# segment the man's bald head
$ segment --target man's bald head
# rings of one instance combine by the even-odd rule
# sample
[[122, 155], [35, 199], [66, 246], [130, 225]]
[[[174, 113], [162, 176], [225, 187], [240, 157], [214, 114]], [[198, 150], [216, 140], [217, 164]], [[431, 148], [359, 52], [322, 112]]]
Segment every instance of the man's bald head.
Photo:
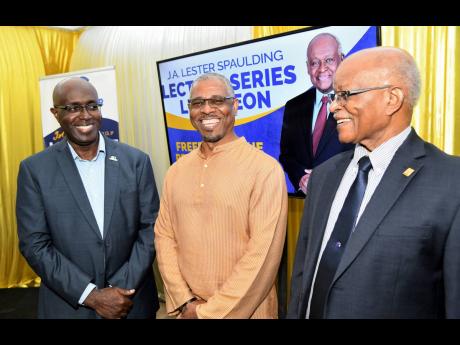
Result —
[[359, 51], [351, 55], [343, 61], [337, 72], [338, 74], [343, 70], [352, 69], [356, 79], [364, 80], [367, 86], [377, 86], [386, 84], [398, 86], [402, 88], [411, 111], [416, 104], [420, 95], [421, 84], [420, 75], [415, 61], [411, 55], [404, 50], [392, 47], [376, 47]]
[[317, 89], [323, 93], [329, 93], [333, 88], [333, 78], [337, 68], [343, 59], [343, 55], [341, 51], [341, 46], [339, 41], [334, 35], [327, 33], [321, 33], [313, 38], [310, 42], [307, 49], [307, 69], [312, 85]]
[[[49, 109], [60, 125], [70, 143], [80, 157], [85, 157], [94, 158], [96, 154], [99, 140], [99, 130], [101, 126], [102, 116], [99, 107], [92, 107], [88, 108], [88, 105], [97, 104], [98, 98], [98, 94], [94, 86], [86, 80], [81, 78], [69, 78], [58, 83], [55, 87], [53, 93], [53, 97], [54, 107]], [[73, 105], [78, 107], [68, 107]]]
[[377, 47], [360, 51], [348, 57], [341, 63], [336, 72], [334, 82], [334, 88], [339, 96], [340, 91], [346, 92], [330, 105], [330, 109], [337, 121], [337, 129], [339, 133], [339, 141], [347, 143], [358, 143], [372, 151], [410, 126], [413, 110], [420, 93], [420, 77], [414, 60], [406, 51], [396, 48]]
[[85, 90], [89, 92], [94, 94], [96, 99], [98, 98], [97, 91], [93, 85], [88, 81], [82, 78], [73, 77], [63, 80], [56, 85], [53, 91], [53, 104], [58, 105], [62, 105], [63, 103], [67, 103], [68, 97], [72, 94], [73, 90]]
[[342, 47], [340, 42], [336, 36], [330, 33], [320, 33], [312, 39], [309, 43], [307, 47], [307, 59], [309, 58], [312, 48], [320, 41], [327, 41], [329, 45], [335, 46], [338, 55], [341, 56], [342, 54]]

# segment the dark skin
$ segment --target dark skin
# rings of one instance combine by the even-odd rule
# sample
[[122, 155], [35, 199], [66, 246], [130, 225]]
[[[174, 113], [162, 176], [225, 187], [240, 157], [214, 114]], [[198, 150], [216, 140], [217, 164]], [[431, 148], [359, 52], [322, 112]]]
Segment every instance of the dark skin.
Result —
[[[232, 141], [238, 139], [234, 131], [234, 124], [238, 106], [238, 99], [235, 98], [228, 101], [220, 107], [214, 108], [207, 103], [198, 110], [194, 110], [190, 109], [190, 118], [192, 125], [201, 133], [203, 140], [203, 144], [201, 148], [202, 153], [207, 157], [211, 156], [215, 147]], [[209, 79], [200, 81], [190, 90], [190, 98], [211, 98], [217, 96], [231, 96], [224, 83], [215, 77]], [[211, 120], [218, 121], [215, 123], [205, 123]]]
[[196, 311], [196, 307], [200, 304], [207, 303], [203, 300], [197, 300], [187, 304], [177, 318], [180, 319], [198, 319], [198, 317]]
[[380, 47], [363, 50], [352, 55], [341, 63], [335, 75], [334, 86], [336, 91], [356, 89], [372, 86], [390, 85], [389, 87], [379, 90], [375, 90], [350, 97], [345, 104], [332, 103], [330, 109], [334, 114], [334, 118], [338, 121], [337, 128], [340, 142], [349, 143], [359, 143], [371, 152], [382, 144], [401, 132], [410, 125], [412, 114], [412, 108], [406, 99], [409, 92], [405, 79], [400, 73], [395, 72], [395, 66], [409, 65], [412, 58], [406, 53], [398, 49]]
[[116, 287], [107, 287], [109, 288], [97, 289], [93, 289], [84, 302], [85, 305], [95, 310], [97, 314], [107, 319], [118, 319], [126, 317], [133, 304], [130, 298], [134, 294], [135, 290], [133, 289], [129, 290]]
[[[63, 109], [53, 107], [50, 110], [63, 129], [70, 144], [80, 158], [87, 160], [93, 159], [97, 153], [99, 142], [99, 132], [102, 116], [100, 112], [90, 114], [87, 110], [83, 110], [79, 113], [75, 114], [70, 113]], [[93, 289], [84, 301], [85, 306], [94, 309], [98, 315], [104, 318], [111, 319], [118, 319], [126, 317], [133, 304], [131, 297], [135, 294], [135, 289], [124, 289], [117, 287], [110, 287], [101, 289]], [[84, 105], [96, 102], [98, 98], [97, 90], [87, 81], [80, 78], [72, 78], [60, 82], [55, 88], [53, 94], [53, 101], [54, 105]]]
[[[54, 108], [53, 106], [50, 110], [63, 129], [70, 144], [81, 158], [89, 160], [96, 156], [99, 142], [99, 133], [102, 117], [101, 113], [91, 114], [84, 110], [79, 113], [73, 114], [68, 112], [64, 109]], [[74, 105], [78, 104], [83, 105], [96, 102], [98, 98], [97, 92], [93, 85], [86, 81], [80, 78], [71, 78], [58, 83], [53, 92], [53, 101], [54, 105]]]

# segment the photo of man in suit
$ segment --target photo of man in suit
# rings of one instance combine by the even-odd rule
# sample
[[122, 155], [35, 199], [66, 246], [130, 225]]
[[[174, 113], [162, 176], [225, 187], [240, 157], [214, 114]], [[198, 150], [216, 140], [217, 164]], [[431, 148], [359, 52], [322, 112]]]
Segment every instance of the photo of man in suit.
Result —
[[22, 161], [19, 168], [16, 210], [20, 250], [30, 265], [42, 280], [39, 291], [38, 318], [154, 318], [159, 306], [152, 266], [155, 254], [154, 250], [153, 227], [159, 207], [159, 199], [149, 156], [137, 149], [111, 140], [99, 132], [102, 117], [100, 108], [102, 103], [94, 86], [86, 80], [79, 78], [71, 78], [62, 81], [56, 85], [53, 94], [54, 105], [50, 110], [64, 130], [66, 138], [58, 143]]
[[396, 48], [378, 47], [360, 51], [348, 57], [337, 69], [334, 82], [335, 98], [331, 105], [341, 142], [355, 144], [355, 149], [335, 156], [314, 170], [310, 178], [297, 247], [291, 285], [292, 290], [288, 313], [289, 318], [460, 318], [460, 182], [459, 177], [460, 159], [445, 153], [419, 137], [410, 125], [414, 108], [420, 95], [420, 76], [414, 59], [406, 51]]
[[298, 196], [305, 196], [308, 180], [312, 169], [336, 154], [354, 148], [348, 144], [339, 143], [336, 127], [337, 123], [330, 112], [330, 103], [333, 92], [332, 87], [333, 78], [337, 68], [343, 60], [343, 55], [341, 45], [337, 37], [329, 33], [321, 33], [314, 37], [307, 46], [307, 68], [310, 79], [313, 86], [305, 92], [288, 101], [285, 106], [280, 144], [280, 153], [279, 160], [283, 167], [296, 191]]

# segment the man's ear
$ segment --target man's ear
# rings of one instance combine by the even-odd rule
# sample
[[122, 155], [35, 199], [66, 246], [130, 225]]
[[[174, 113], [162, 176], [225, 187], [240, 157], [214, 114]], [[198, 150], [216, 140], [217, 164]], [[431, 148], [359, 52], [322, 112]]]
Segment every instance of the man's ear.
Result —
[[49, 109], [51, 110], [50, 111], [58, 122], [59, 122], [58, 109], [57, 109], [53, 107]]
[[235, 97], [233, 101], [233, 106], [232, 104], [233, 109], [233, 113], [235, 117], [237, 116], [238, 106], [239, 106], [239, 102], [238, 98]]
[[397, 112], [402, 107], [405, 97], [403, 90], [399, 87], [394, 86], [396, 87], [393, 87], [389, 88], [388, 96], [386, 106], [386, 113], [389, 117], [390, 116]]

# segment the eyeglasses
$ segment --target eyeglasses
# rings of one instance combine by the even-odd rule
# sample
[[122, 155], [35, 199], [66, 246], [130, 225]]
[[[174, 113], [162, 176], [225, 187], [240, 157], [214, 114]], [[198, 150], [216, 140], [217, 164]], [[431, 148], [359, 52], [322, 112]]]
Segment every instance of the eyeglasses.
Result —
[[323, 60], [316, 59], [310, 60], [312, 61], [307, 60], [307, 62], [311, 68], [319, 68], [322, 62], [326, 65], [328, 66], [332, 66], [335, 64], [336, 60], [336, 59], [332, 57], [329, 57]]
[[224, 105], [225, 101], [236, 98], [232, 96], [223, 97], [221, 96], [215, 96], [217, 97], [207, 98], [201, 98], [189, 99], [188, 101], [188, 105], [192, 110], [196, 110], [201, 109], [201, 107], [205, 105], [206, 101], [208, 104], [211, 108], [218, 108]]
[[335, 94], [331, 94], [331, 99], [341, 106], [345, 104], [350, 96], [351, 96], [363, 93], [370, 91], [375, 90], [385, 89], [390, 87], [393, 85], [383, 85], [385, 86], [376, 87], [364, 88], [352, 90], [337, 91]]
[[58, 109], [62, 109], [69, 113], [74, 114], [80, 113], [85, 109], [90, 114], [95, 114], [99, 112], [100, 108], [103, 104], [103, 100], [99, 98], [97, 102], [92, 102], [85, 105], [76, 104], [66, 105], [54, 105], [54, 107]]

